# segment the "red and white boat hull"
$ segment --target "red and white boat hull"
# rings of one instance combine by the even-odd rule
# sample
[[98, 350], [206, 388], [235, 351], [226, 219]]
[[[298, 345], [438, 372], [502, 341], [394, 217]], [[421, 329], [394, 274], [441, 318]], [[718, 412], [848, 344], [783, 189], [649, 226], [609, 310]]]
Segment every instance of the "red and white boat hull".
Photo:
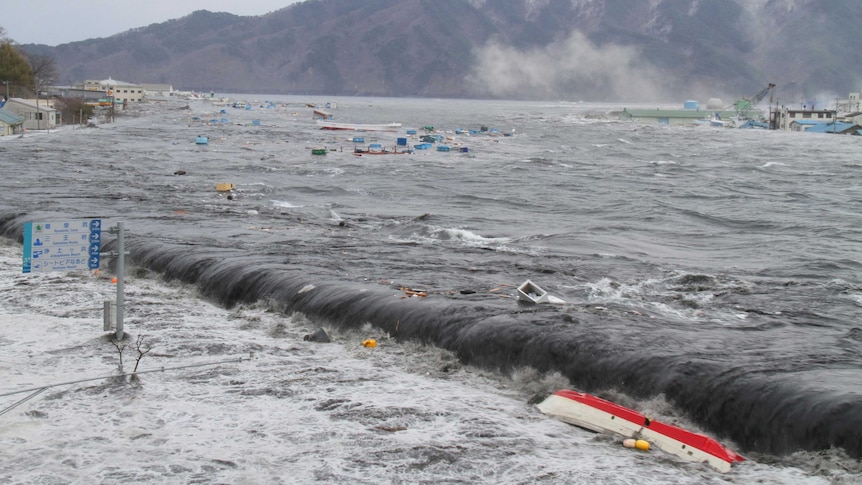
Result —
[[728, 472], [731, 468], [731, 463], [744, 461], [743, 457], [726, 448], [712, 438], [677, 427], [653, 420], [633, 410], [591, 395], [569, 390], [559, 390], [537, 405], [540, 411], [568, 423], [597, 432], [613, 432], [628, 438], [637, 438], [651, 442], [664, 451], [695, 462], [705, 462], [721, 472]]

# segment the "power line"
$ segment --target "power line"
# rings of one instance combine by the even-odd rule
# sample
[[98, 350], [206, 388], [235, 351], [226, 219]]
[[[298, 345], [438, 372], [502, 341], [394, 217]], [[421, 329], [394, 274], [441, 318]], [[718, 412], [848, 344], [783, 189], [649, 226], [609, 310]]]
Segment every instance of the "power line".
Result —
[[19, 390], [0, 394], [1, 397], [30, 392], [31, 394], [8, 407], [0, 410], [0, 416], [1, 416], [18, 406], [26, 402], [49, 388], [86, 382], [141, 374], [174, 370], [223, 364], [224, 363], [241, 362], [244, 358], [236, 358], [227, 360], [212, 362], [171, 367], [134, 372], [117, 374], [76, 380]]

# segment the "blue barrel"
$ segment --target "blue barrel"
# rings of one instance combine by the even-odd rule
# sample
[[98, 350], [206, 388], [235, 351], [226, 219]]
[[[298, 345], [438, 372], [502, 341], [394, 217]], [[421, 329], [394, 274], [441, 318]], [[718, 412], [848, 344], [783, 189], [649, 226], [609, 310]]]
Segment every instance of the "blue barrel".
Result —
[[407, 135], [416, 135], [417, 133], [418, 132], [414, 129], [408, 129], [406, 132]]
[[399, 146], [406, 146], [407, 144], [407, 138], [397, 138], [396, 143]]

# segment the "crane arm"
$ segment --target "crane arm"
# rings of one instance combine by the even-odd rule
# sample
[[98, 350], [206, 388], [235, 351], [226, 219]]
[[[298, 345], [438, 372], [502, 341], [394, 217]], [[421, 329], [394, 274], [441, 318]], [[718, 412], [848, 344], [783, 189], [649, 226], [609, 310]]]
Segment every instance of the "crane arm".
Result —
[[763, 89], [751, 98], [750, 103], [752, 108], [758, 104], [768, 93], [771, 89], [775, 87], [775, 83], [769, 83], [767, 87]]

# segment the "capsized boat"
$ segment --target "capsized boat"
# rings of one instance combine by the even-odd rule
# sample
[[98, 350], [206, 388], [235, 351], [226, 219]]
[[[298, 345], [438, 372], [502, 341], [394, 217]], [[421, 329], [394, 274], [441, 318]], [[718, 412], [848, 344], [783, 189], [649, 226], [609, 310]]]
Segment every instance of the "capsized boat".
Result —
[[322, 130], [343, 130], [366, 131], [398, 131], [401, 127], [401, 123], [374, 124], [358, 123], [345, 123], [333, 122], [326, 120], [318, 120], [317, 123]]
[[571, 390], [558, 390], [536, 406], [539, 410], [564, 422], [597, 432], [613, 432], [629, 438], [637, 438], [651, 442], [664, 451], [694, 462], [705, 462], [722, 473], [730, 471], [732, 463], [744, 461], [743, 457], [728, 449], [712, 438], [651, 419], [633, 410], [592, 395]]

